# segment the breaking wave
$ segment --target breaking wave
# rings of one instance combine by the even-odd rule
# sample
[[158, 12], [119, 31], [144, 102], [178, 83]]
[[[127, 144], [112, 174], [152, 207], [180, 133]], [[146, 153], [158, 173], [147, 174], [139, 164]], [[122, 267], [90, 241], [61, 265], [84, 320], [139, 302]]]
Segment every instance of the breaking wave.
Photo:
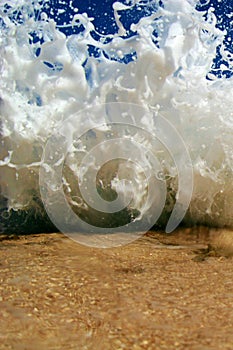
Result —
[[[92, 17], [70, 2], [66, 9], [63, 2], [40, 1], [1, 1], [0, 10], [0, 67], [1, 71], [0, 88], [1, 140], [0, 161], [1, 225], [4, 232], [30, 232], [54, 230], [41, 199], [39, 175], [44, 168], [46, 143], [72, 115], [77, 115], [78, 121], [70, 137], [70, 148], [63, 162], [62, 188], [69, 204], [77, 215], [94, 226], [109, 228], [121, 226], [135, 220], [140, 221], [156, 209], [161, 198], [156, 191], [145, 206], [145, 199], [149, 187], [142, 169], [146, 168], [145, 147], [153, 153], [161, 164], [160, 173], [166, 186], [165, 203], [157, 224], [165, 225], [178, 199], [179, 174], [173, 158], [183, 154], [174, 141], [173, 154], [156, 138], [157, 122], [160, 115], [168, 121], [180, 135], [191, 157], [193, 174], [193, 184], [191, 201], [183, 221], [187, 224], [204, 224], [214, 226], [233, 226], [233, 94], [231, 72], [233, 59], [226, 31], [221, 27], [212, 7], [190, 0], [173, 0], [155, 1], [136, 0], [112, 3], [111, 25], [106, 26], [104, 18], [109, 14], [103, 12], [101, 20]], [[91, 158], [83, 165], [82, 160], [98, 142], [108, 139], [111, 133], [124, 140], [131, 140], [142, 145], [141, 149], [131, 146], [132, 159], [122, 159], [117, 150], [126, 147], [125, 143], [109, 148], [105, 142], [98, 153], [116, 155], [117, 159], [107, 162], [98, 173], [95, 182], [98, 192], [107, 201], [106, 208], [118, 195], [126, 206], [120, 211], [103, 214], [84, 201], [78, 183], [89, 168], [96, 169], [96, 159]], [[111, 126], [117, 118], [132, 111], [133, 105], [144, 111], [138, 114], [136, 124], [131, 121], [129, 129]], [[50, 167], [44, 196], [56, 202], [56, 171]], [[88, 132], [78, 138], [76, 134], [80, 125], [88, 119]], [[142, 166], [133, 165], [134, 150], [142, 160]], [[216, 54], [222, 57], [221, 66], [217, 67]], [[98, 114], [98, 106], [106, 106], [105, 110]], [[58, 215], [63, 216], [62, 208], [57, 207]], [[55, 144], [56, 150], [48, 151], [59, 151], [59, 143]], [[153, 173], [153, 164], [149, 168]], [[188, 178], [185, 186], [189, 186]]]

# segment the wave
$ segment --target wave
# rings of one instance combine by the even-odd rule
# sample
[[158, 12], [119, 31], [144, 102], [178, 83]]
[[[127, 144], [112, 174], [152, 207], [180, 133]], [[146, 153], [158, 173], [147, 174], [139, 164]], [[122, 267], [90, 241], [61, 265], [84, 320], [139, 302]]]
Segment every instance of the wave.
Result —
[[[2, 232], [29, 232], [54, 230], [57, 225], [53, 216], [64, 217], [64, 208], [59, 204], [61, 192], [72, 209], [81, 219], [76, 229], [85, 230], [86, 225], [109, 229], [127, 226], [127, 222], [137, 222], [136, 230], [141, 229], [140, 222], [165, 226], [177, 201], [184, 212], [191, 191], [190, 202], [183, 219], [185, 225], [204, 224], [212, 226], [233, 226], [233, 176], [233, 105], [232, 78], [218, 77], [213, 73], [213, 62], [216, 58], [216, 51], [220, 52], [228, 69], [232, 66], [232, 54], [224, 43], [226, 32], [220, 29], [212, 7], [207, 11], [199, 11], [195, 0], [138, 1], [118, 2], [113, 3], [113, 30], [102, 33], [95, 27], [93, 18], [79, 11], [74, 5], [70, 5], [71, 18], [64, 20], [64, 11], [52, 8], [48, 1], [1, 1], [0, 10], [0, 25], [1, 29], [0, 50], [1, 79], [0, 84], [1, 141], [0, 158], [1, 228]], [[87, 187], [95, 186], [99, 195], [95, 202], [87, 199], [94, 193], [88, 190], [84, 199], [86, 177], [89, 181]], [[110, 204], [118, 198], [119, 207], [109, 210]], [[95, 203], [101, 204], [101, 197], [106, 201], [101, 208], [95, 208]], [[158, 123], [163, 120], [167, 121], [166, 128], [159, 127]], [[62, 149], [64, 136], [70, 146]], [[63, 219], [66, 224], [71, 220], [68, 213]], [[190, 156], [191, 164], [187, 164], [186, 150]], [[54, 215], [50, 211], [54, 203], [56, 208]], [[155, 212], [157, 221], [150, 221]], [[187, 169], [192, 166], [192, 177]]]

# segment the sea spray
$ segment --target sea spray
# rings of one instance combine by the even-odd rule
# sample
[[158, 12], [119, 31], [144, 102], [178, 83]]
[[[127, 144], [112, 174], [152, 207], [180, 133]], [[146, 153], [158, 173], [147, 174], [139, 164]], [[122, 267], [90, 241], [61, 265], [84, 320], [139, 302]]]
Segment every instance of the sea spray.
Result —
[[[128, 192], [134, 192], [133, 199], [124, 210], [111, 216], [96, 212], [83, 200], [77, 183], [87, 168], [96, 167], [95, 161], [80, 167], [82, 159], [98, 141], [105, 140], [112, 131], [124, 139], [130, 138], [143, 144], [140, 153], [146, 165], [144, 154], [146, 145], [161, 163], [161, 175], [167, 186], [166, 202], [159, 222], [166, 224], [177, 199], [178, 173], [171, 155], [161, 143], [153, 136], [156, 129], [156, 118], [160, 115], [171, 123], [182, 138], [191, 157], [194, 180], [192, 199], [184, 220], [187, 224], [205, 224], [213, 226], [232, 226], [233, 192], [232, 172], [233, 168], [233, 104], [232, 79], [218, 78], [210, 71], [218, 48], [230, 67], [232, 63], [232, 56], [223, 43], [225, 32], [217, 28], [217, 21], [211, 8], [205, 15], [196, 9], [196, 1], [138, 1], [113, 4], [116, 27], [115, 33], [100, 34], [94, 27], [93, 20], [85, 13], [81, 13], [73, 5], [74, 15], [64, 26], [54, 17], [48, 1], [2, 1], [0, 6], [1, 16], [0, 61], [1, 68], [0, 91], [1, 132], [0, 171], [2, 230], [7, 231], [14, 229], [18, 232], [38, 230], [38, 222], [45, 223], [39, 230], [54, 229], [48, 222], [40, 194], [39, 175], [43, 160], [46, 141], [72, 116], [87, 108], [89, 124], [93, 120], [93, 128], [79, 140], [71, 132], [72, 146], [64, 161], [63, 188], [69, 204], [82, 219], [96, 226], [109, 228], [122, 225], [129, 221], [140, 220], [147, 215], [144, 198], [148, 193], [148, 186], [141, 168], [132, 165], [132, 161], [118, 160], [105, 167], [98, 175], [96, 186], [102, 197], [111, 201], [119, 194], [124, 204], [124, 194], [128, 199]], [[90, 111], [105, 103], [126, 103], [140, 106], [145, 112], [139, 124], [151, 130], [151, 138], [131, 127], [128, 131], [107, 127], [98, 129], [98, 124], [111, 123], [111, 113], [120, 113], [110, 109], [103, 118], [92, 115]], [[126, 30], [123, 19], [125, 13], [129, 14], [141, 5], [144, 14]], [[156, 211], [159, 201], [150, 199], [150, 207]], [[135, 181], [134, 187], [127, 187], [131, 173]], [[52, 177], [47, 190], [56, 192]], [[109, 152], [113, 155], [115, 149], [102, 149], [103, 154]], [[64, 34], [64, 28], [70, 28], [69, 36]], [[179, 152], [174, 143], [174, 152]]]

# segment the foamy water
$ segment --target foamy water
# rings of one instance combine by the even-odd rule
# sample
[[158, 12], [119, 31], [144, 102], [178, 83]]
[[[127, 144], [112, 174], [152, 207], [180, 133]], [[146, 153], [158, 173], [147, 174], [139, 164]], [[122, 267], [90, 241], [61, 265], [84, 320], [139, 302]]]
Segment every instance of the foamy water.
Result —
[[[45, 208], [48, 212], [52, 202], [59, 203], [61, 186], [70, 207], [85, 221], [89, 221], [91, 225], [109, 229], [135, 220], [155, 224], [149, 218], [155, 214], [157, 220], [161, 213], [160, 222], [166, 223], [176, 202], [185, 208], [190, 189], [192, 193], [190, 205], [184, 219], [187, 224], [205, 224], [213, 226], [233, 226], [233, 101], [232, 78], [218, 78], [210, 72], [218, 46], [228, 66], [232, 66], [232, 55], [223, 44], [225, 33], [216, 27], [216, 18], [211, 8], [204, 19], [203, 13], [196, 10], [196, 2], [191, 0], [167, 0], [161, 5], [156, 1], [132, 1], [125, 5], [118, 3], [113, 4], [116, 27], [116, 34], [101, 34], [96, 31], [93, 20], [73, 6], [74, 16], [62, 26], [49, 16], [48, 1], [22, 1], [1, 1], [0, 9], [1, 13], [0, 64], [1, 68], [0, 91], [1, 133], [0, 171], [2, 230], [9, 231], [14, 226], [19, 230], [32, 230], [31, 223], [45, 220]], [[84, 202], [81, 182], [88, 178], [87, 197], [94, 195], [89, 188], [93, 185], [107, 202], [103, 201], [100, 212], [91, 206], [96, 201]], [[122, 18], [140, 6], [143, 10], [141, 18], [130, 26], [130, 36]], [[190, 166], [175, 132], [180, 136], [192, 161], [193, 183], [186, 167]], [[160, 130], [157, 123], [161, 115], [175, 129]], [[118, 192], [121, 214], [113, 207], [109, 210], [110, 204], [115, 198]], [[61, 136], [56, 139], [57, 134], [68, 137], [69, 148], [63, 153]], [[129, 127], [114, 124], [119, 118], [126, 118]], [[63, 208], [57, 204], [56, 215], [63, 216]], [[68, 28], [76, 34], [67, 36], [61, 31]], [[148, 180], [147, 172], [156, 174], [156, 179]], [[157, 161], [148, 161], [147, 150]], [[97, 161], [108, 163], [100, 169]], [[62, 163], [62, 177], [57, 176]], [[182, 168], [184, 180], [179, 183]], [[97, 151], [89, 155], [92, 149], [98, 146]], [[49, 148], [44, 148], [49, 140]], [[39, 173], [43, 178], [39, 183]], [[179, 185], [184, 187], [179, 193]], [[165, 203], [161, 211], [160, 203]], [[48, 157], [52, 159], [48, 165]]]

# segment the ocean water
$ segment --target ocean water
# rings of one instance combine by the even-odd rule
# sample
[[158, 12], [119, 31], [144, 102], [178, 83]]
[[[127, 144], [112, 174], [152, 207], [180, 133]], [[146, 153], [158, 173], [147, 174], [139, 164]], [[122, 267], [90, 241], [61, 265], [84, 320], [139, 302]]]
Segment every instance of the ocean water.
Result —
[[[218, 227], [233, 226], [233, 95], [231, 72], [233, 59], [231, 40], [212, 6], [192, 0], [136, 0], [112, 3], [112, 26], [103, 24], [108, 13], [102, 12], [102, 18], [95, 22], [95, 14], [85, 13], [72, 2], [56, 1], [56, 6], [47, 1], [2, 0], [0, 6], [0, 70], [0, 113], [1, 117], [0, 182], [1, 232], [37, 232], [58, 229], [62, 231], [116, 232], [113, 230], [145, 230], [155, 225], [167, 228], [168, 233], [181, 222], [188, 225], [201, 224]], [[217, 70], [216, 53], [223, 58]]]

